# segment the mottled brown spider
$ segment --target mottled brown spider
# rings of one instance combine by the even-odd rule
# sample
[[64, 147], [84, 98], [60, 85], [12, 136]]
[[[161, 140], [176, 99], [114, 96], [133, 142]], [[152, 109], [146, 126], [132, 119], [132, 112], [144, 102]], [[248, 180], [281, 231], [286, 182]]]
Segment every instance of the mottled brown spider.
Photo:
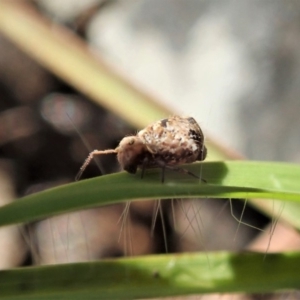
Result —
[[[124, 137], [116, 149], [110, 149], [101, 151], [97, 150], [92, 151], [87, 158], [81, 168], [75, 180], [78, 180], [87, 166], [96, 155], [115, 153], [121, 167], [129, 173], [136, 173], [137, 168], [141, 168], [143, 177], [145, 169], [159, 166], [162, 170], [162, 182], [164, 182], [164, 175], [165, 169], [170, 169], [188, 174], [199, 179], [199, 177], [185, 169], [177, 167], [182, 164], [205, 160], [207, 154], [207, 150], [204, 144], [204, 136], [200, 127], [193, 117], [172, 116], [172, 117], [158, 121], [148, 126], [133, 136]], [[201, 180], [205, 182], [202, 178]]]

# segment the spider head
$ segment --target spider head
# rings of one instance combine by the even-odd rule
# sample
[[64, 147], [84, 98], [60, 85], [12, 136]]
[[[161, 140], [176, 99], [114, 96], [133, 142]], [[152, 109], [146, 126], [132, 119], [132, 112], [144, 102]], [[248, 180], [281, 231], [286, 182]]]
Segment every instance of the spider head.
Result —
[[123, 169], [130, 173], [136, 173], [138, 165], [140, 165], [142, 161], [143, 156], [147, 150], [146, 147], [142, 141], [136, 136], [130, 136], [122, 139], [119, 145], [116, 149], [117, 153], [117, 157], [120, 164]]

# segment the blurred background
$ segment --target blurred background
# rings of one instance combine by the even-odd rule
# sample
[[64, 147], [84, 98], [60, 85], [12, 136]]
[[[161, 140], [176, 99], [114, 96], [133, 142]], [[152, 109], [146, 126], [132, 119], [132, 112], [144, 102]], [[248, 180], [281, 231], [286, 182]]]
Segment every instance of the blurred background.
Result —
[[[300, 2], [290, 0], [256, 1], [141, 0], [104, 1], [96, 0], [38, 0], [34, 1], [6, 1], [20, 5], [25, 14], [34, 10], [38, 18], [45, 19], [54, 34], [64, 28], [85, 41], [90, 53], [103, 61], [105, 65], [152, 98], [169, 112], [194, 116], [205, 132], [207, 145], [215, 141], [233, 153], [231, 158], [246, 157], [253, 160], [299, 162], [300, 88]], [[1, 206], [27, 194], [73, 181], [89, 150], [115, 148], [123, 137], [141, 129], [91, 99], [87, 93], [80, 92], [74, 85], [56, 76], [14, 42], [7, 34], [0, 15], [0, 174]], [[153, 233], [153, 215], [157, 210], [153, 201], [131, 203], [129, 217], [123, 205], [102, 208], [60, 216], [20, 228], [11, 227], [0, 230], [1, 252], [0, 268], [36, 263], [40, 264], [88, 260], [105, 257], [163, 252], [206, 250], [243, 250], [260, 231], [249, 226], [240, 224], [233, 218], [227, 201], [186, 201], [178, 203], [163, 202], [163, 224], [158, 220]], [[115, 156], [108, 155], [99, 159], [100, 167], [92, 163], [85, 172], [83, 178], [119, 171]], [[271, 221], [248, 205], [243, 221], [261, 229]], [[283, 237], [290, 233], [295, 244], [288, 246], [299, 249], [299, 237], [293, 230], [278, 226], [279, 245], [284, 246]], [[244, 205], [242, 201], [234, 201], [235, 215], [239, 218]], [[272, 233], [272, 225], [265, 243], [260, 250], [266, 251]], [[36, 45], [37, 53], [40, 46], [38, 39]], [[277, 244], [274, 236], [271, 244]]]

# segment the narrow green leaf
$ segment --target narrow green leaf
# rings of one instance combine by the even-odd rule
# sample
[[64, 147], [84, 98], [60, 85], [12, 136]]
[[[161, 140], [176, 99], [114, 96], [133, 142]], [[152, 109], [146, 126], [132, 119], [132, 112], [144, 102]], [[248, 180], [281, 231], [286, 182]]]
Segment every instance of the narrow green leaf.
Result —
[[140, 174], [132, 175], [125, 173], [121, 173], [99, 177], [62, 186], [39, 193], [31, 195], [0, 208], [0, 225], [7, 225], [22, 222], [28, 222], [47, 217], [55, 214], [125, 201], [141, 199], [153, 199], [210, 197], [219, 198], [251, 198], [255, 197], [295, 201], [300, 202], [300, 167], [295, 165], [278, 163], [270, 163], [240, 161], [228, 162], [209, 162], [193, 164], [185, 167], [195, 174], [201, 175], [208, 183], [204, 183], [188, 175], [171, 171], [166, 173], [166, 180], [163, 185], [160, 180], [160, 169], [147, 170], [145, 178], [141, 180]]
[[300, 288], [300, 274], [298, 266], [300, 265], [300, 253], [290, 253], [268, 254], [265, 258], [264, 254], [253, 253], [233, 254], [226, 252], [204, 254], [189, 254], [159, 255], [153, 256], [110, 260], [98, 262], [82, 263], [37, 267], [32, 267], [0, 271], [1, 299], [14, 299], [19, 296], [23, 299], [131, 299], [218, 292], [235, 292], [258, 293]]

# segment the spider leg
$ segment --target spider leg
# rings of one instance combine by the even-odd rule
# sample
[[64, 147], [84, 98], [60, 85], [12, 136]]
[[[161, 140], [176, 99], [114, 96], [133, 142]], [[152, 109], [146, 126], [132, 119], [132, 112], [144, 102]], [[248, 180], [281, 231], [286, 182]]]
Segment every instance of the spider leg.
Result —
[[165, 178], [165, 170], [166, 166], [165, 163], [162, 167], [161, 165], [161, 182], [163, 185]]
[[147, 167], [148, 162], [148, 158], [146, 157], [145, 157], [142, 163], [141, 170], [141, 179], [143, 179], [145, 172], [145, 171]]
[[165, 164], [165, 168], [185, 174], [187, 174], [193, 177], [201, 180], [202, 182], [207, 183], [207, 181], [205, 179], [201, 178], [193, 173], [189, 171], [186, 169], [174, 166], [166, 165]]
[[[141, 179], [143, 179], [145, 172], [146, 169], [148, 165], [149, 160], [148, 157], [145, 157], [142, 163], [141, 168]], [[162, 168], [161, 169], [161, 183], [164, 183], [165, 175], [165, 170], [166, 166], [164, 162], [160, 161], [158, 163], [158, 167]]]
[[98, 150], [94, 150], [89, 154], [84, 163], [81, 167], [75, 178], [75, 181], [78, 181], [82, 175], [84, 171], [91, 161], [93, 160], [94, 156], [99, 155], [106, 154], [117, 153], [117, 150], [113, 149], [107, 149], [109, 150], [104, 150], [102, 151]]
[[160, 160], [159, 160], [157, 161], [156, 162], [157, 166], [161, 168], [161, 183], [164, 183], [165, 177], [165, 170], [167, 166], [165, 162]]

